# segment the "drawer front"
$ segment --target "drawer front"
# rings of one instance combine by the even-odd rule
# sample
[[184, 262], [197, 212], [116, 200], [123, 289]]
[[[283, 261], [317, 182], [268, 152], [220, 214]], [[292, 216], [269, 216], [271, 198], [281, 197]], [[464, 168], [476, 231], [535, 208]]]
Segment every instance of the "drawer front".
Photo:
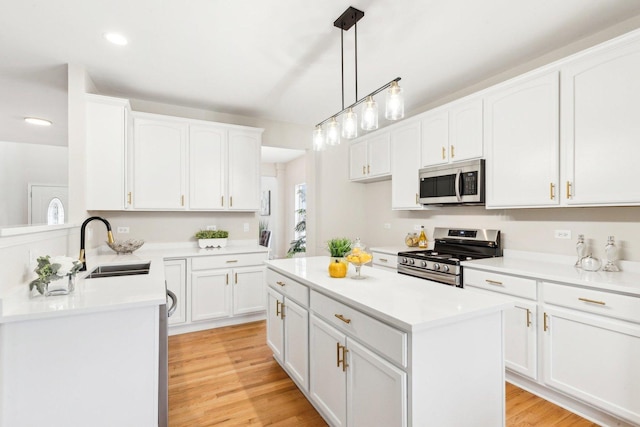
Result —
[[376, 252], [372, 251], [373, 259], [373, 265], [378, 266], [390, 268], [397, 270], [397, 256], [389, 255], [384, 253]]
[[407, 334], [375, 319], [359, 311], [314, 291], [311, 291], [311, 310], [321, 316], [331, 324], [359, 341], [364, 343], [385, 357], [403, 367], [407, 367]]
[[266, 276], [267, 284], [280, 292], [284, 295], [294, 300], [305, 307], [309, 307], [309, 288], [306, 286], [290, 278], [270, 269], [267, 269]]
[[533, 300], [537, 299], [536, 290], [536, 280], [524, 278], [476, 270], [464, 266], [463, 273], [464, 286], [471, 286], [520, 297]]
[[565, 307], [587, 312], [634, 322], [640, 323], [640, 298], [595, 290], [582, 288], [559, 284], [543, 282], [543, 301], [546, 303]]
[[267, 258], [268, 253], [250, 253], [246, 254], [226, 254], [197, 257], [193, 257], [191, 261], [191, 270], [202, 270], [220, 268], [231, 268], [241, 266], [261, 265]]

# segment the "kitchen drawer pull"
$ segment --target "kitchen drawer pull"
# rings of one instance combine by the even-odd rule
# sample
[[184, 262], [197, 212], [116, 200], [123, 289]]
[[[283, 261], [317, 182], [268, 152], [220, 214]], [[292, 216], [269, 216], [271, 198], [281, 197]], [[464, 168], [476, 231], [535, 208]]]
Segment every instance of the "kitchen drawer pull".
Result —
[[607, 304], [603, 301], [594, 300], [580, 297], [577, 299], [583, 302], [596, 304], [605, 306]]
[[229, 206], [232, 207], [233, 205], [233, 200], [231, 195], [229, 198]]
[[571, 183], [572, 182], [568, 181], [566, 183], [566, 198], [569, 199], [572, 197], [571, 190]]
[[362, 174], [365, 175], [366, 173], [366, 166], [363, 165], [362, 170]]
[[370, 165], [367, 165], [367, 174], [370, 174]]
[[128, 204], [131, 205], [132, 203], [132, 193], [130, 192], [128, 192], [128, 196], [127, 201], [128, 199]]
[[341, 314], [335, 314], [335, 317], [344, 322], [348, 324], [352, 323], [351, 322], [351, 319], [346, 318]]
[[224, 196], [221, 196], [221, 207], [224, 207]]
[[286, 317], [286, 316], [284, 312], [285, 304], [284, 302], [281, 303], [280, 318], [283, 319]]
[[442, 150], [442, 157], [443, 161], [445, 159], [446, 151], [445, 147], [443, 145]]
[[239, 261], [237, 260], [227, 260], [226, 263], [236, 263]]
[[285, 286], [285, 283], [281, 281], [276, 281], [276, 284], [280, 286]]
[[526, 310], [526, 326], [529, 327], [531, 326], [531, 310], [527, 309]]
[[237, 284], [238, 282], [238, 273], [235, 273], [234, 282], [234, 284]]
[[[346, 354], [349, 350], [345, 347], [347, 346], [342, 346], [338, 341], [336, 349], [337, 351], [337, 367], [340, 367], [341, 362], [342, 364], [342, 371], [345, 372], [348, 365], [346, 362]], [[342, 359], [340, 353], [340, 352], [342, 349]]]
[[545, 311], [543, 318], [543, 329], [545, 332], [549, 329], [548, 320], [548, 316], [546, 312]]
[[554, 183], [550, 183], [550, 200], [554, 200], [555, 198], [555, 185]]
[[488, 279], [485, 279], [485, 282], [492, 285], [501, 286], [504, 284], [501, 282]]
[[454, 150], [455, 148], [452, 144], [450, 147], [450, 155], [452, 159], [455, 157], [455, 152]]
[[281, 302], [278, 300], [276, 300], [276, 317], [280, 317], [281, 311]]
[[227, 272], [226, 277], [226, 285], [230, 284], [229, 283], [229, 275]]
[[185, 204], [185, 196], [183, 195], [181, 195], [181, 206], [184, 206]]
[[381, 262], [386, 262], [384, 263], [388, 262], [388, 259], [384, 258], [379, 258], [380, 263]]

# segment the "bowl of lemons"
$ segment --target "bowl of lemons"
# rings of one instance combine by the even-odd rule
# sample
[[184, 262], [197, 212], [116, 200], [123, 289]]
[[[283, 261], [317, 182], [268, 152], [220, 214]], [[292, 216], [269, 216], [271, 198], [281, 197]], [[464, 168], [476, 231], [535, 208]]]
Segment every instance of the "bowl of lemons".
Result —
[[350, 277], [357, 280], [366, 278], [366, 276], [361, 275], [361, 266], [371, 262], [373, 258], [372, 254], [366, 250], [366, 246], [362, 244], [359, 238], [357, 238], [354, 245], [353, 244], [352, 249], [345, 257], [348, 262], [354, 265], [356, 271], [356, 275]]

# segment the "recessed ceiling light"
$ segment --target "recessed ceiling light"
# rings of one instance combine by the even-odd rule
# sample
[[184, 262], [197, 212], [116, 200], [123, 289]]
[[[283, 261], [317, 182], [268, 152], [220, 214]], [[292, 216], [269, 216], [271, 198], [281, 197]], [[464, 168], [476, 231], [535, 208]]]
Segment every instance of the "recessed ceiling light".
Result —
[[24, 119], [27, 123], [35, 125], [44, 126], [49, 126], [53, 123], [49, 120], [39, 118], [29, 117], [25, 117]]
[[117, 33], [104, 33], [104, 38], [110, 42], [117, 45], [123, 46], [128, 44], [128, 42], [126, 38], [121, 34]]

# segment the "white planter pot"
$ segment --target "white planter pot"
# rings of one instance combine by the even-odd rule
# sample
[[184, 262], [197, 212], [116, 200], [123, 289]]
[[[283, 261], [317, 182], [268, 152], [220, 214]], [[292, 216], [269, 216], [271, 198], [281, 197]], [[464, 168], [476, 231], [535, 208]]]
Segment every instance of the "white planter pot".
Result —
[[222, 248], [226, 246], [227, 244], [227, 238], [215, 238], [211, 239], [198, 239], [198, 243], [199, 247], [203, 249], [208, 248]]

